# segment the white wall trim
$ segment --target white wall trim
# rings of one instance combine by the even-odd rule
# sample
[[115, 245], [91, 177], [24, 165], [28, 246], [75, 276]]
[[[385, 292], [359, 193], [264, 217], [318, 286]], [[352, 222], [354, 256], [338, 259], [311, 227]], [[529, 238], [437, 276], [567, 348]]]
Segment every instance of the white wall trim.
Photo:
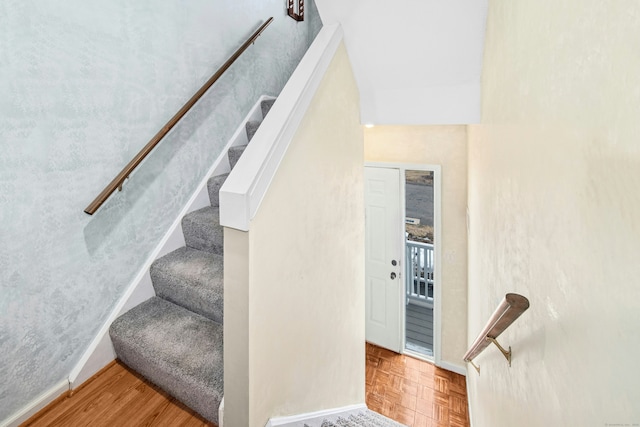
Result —
[[473, 419], [472, 402], [470, 392], [470, 382], [467, 378], [466, 384], [467, 400], [467, 404], [469, 417], [470, 427], [472, 427], [475, 425]]
[[16, 427], [23, 423], [38, 412], [63, 394], [68, 392], [70, 388], [69, 382], [65, 379], [50, 389], [38, 396], [24, 407], [21, 410], [0, 423], [0, 427]]
[[437, 366], [443, 369], [462, 375], [466, 377], [467, 375], [467, 371], [466, 367], [449, 362], [445, 361], [441, 361]]
[[442, 281], [442, 223], [441, 219], [442, 215], [442, 173], [440, 165], [435, 165], [433, 169], [434, 177], [434, 234], [435, 264], [434, 281], [435, 285], [434, 294], [434, 353], [436, 366], [442, 363]]
[[230, 166], [227, 152], [230, 147], [248, 143], [245, 127], [246, 121], [262, 119], [261, 102], [275, 97], [264, 95], [259, 98], [223, 149], [167, 232], [145, 262], [116, 305], [79, 361], [70, 373], [68, 381], [71, 389], [76, 388], [94, 375], [115, 358], [115, 353], [108, 332], [110, 326], [116, 318], [125, 313], [130, 309], [155, 295], [149, 272], [151, 264], [158, 258], [180, 247], [185, 245], [181, 224], [183, 216], [193, 211], [209, 205], [207, 182], [211, 176], [230, 172]]
[[254, 217], [299, 125], [303, 118], [343, 38], [342, 28], [337, 24], [323, 27], [278, 97], [278, 101], [274, 105], [257, 132], [220, 191], [220, 225], [248, 232], [250, 220]]
[[221, 402], [218, 409], [218, 423], [219, 427], [223, 427], [224, 413], [224, 395], [223, 398], [222, 397]]
[[356, 414], [360, 412], [368, 409], [365, 403], [352, 405], [343, 407], [302, 414], [291, 416], [273, 418], [269, 420], [265, 427], [292, 427], [303, 426], [305, 422], [307, 423], [313, 421], [321, 421], [326, 418], [341, 416], [348, 416], [352, 414]]

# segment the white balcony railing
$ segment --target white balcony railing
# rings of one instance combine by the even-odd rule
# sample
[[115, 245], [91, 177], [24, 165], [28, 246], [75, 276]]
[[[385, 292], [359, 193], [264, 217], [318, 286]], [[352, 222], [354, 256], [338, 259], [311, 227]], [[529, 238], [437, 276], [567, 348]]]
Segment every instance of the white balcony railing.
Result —
[[433, 308], [434, 259], [433, 244], [422, 243], [406, 240], [406, 283], [407, 303], [412, 302], [432, 308]]

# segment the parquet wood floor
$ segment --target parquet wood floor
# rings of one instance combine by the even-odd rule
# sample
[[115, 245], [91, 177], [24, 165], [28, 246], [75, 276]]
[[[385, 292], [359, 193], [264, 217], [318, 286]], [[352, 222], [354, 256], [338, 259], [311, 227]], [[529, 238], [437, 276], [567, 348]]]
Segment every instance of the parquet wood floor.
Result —
[[371, 344], [366, 343], [366, 404], [370, 409], [411, 427], [469, 427], [468, 406], [466, 391], [466, 380], [464, 376], [439, 368], [430, 363], [395, 353]]
[[116, 361], [110, 364], [95, 376], [84, 384], [70, 397], [66, 397], [51, 404], [26, 422], [21, 427], [65, 426], [70, 427], [89, 426], [93, 427], [134, 426], [148, 426], [215, 427], [215, 424], [209, 423], [194, 412], [143, 379], [124, 365]]
[[[67, 427], [88, 426], [96, 427], [127, 426], [152, 426], [217, 427], [147, 382], [118, 361], [109, 365], [75, 392], [72, 396], [60, 399], [41, 411], [20, 427], [63, 426]], [[366, 348], [366, 402], [369, 408], [411, 427], [469, 427], [465, 377], [439, 368], [427, 362], [401, 355], [367, 343]]]

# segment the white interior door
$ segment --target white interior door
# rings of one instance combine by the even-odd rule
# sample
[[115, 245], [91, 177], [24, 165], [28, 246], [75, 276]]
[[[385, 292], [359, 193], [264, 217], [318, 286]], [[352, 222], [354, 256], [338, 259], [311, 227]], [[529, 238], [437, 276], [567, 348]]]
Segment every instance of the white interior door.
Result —
[[400, 261], [402, 257], [402, 218], [400, 194], [400, 171], [396, 169], [365, 167], [366, 239], [365, 269], [366, 285], [366, 341], [397, 352], [402, 351], [402, 331], [401, 312], [403, 290]]

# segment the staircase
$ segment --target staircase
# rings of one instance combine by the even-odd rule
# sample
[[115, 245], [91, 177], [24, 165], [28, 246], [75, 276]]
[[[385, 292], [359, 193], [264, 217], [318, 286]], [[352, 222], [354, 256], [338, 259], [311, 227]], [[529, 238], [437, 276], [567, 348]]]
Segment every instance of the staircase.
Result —
[[[149, 269], [156, 296], [135, 307], [114, 321], [109, 332], [118, 359], [169, 394], [188, 406], [211, 422], [218, 424], [218, 408], [223, 396], [223, 230], [219, 222], [219, 191], [229, 173], [210, 177], [207, 186], [211, 205], [185, 215], [182, 221], [182, 229], [186, 245], [156, 260]], [[232, 170], [247, 145], [231, 147], [227, 154]], [[261, 121], [248, 121], [246, 125], [247, 141], [251, 140]], [[275, 100], [262, 101], [261, 107], [263, 120]]]

